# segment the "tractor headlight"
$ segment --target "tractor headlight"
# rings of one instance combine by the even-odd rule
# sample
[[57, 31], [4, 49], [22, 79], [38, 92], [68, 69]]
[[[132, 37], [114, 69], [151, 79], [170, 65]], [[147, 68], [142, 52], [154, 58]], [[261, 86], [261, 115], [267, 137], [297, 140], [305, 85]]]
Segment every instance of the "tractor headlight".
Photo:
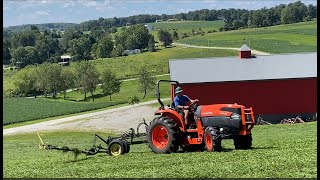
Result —
[[231, 119], [240, 119], [240, 115], [235, 113], [234, 112], [231, 116]]

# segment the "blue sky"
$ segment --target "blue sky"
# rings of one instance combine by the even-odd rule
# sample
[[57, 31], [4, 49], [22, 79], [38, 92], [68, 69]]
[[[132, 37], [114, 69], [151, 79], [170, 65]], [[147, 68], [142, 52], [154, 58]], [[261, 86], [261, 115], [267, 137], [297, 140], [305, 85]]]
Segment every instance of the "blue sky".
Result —
[[[204, 9], [240, 8], [249, 9], [257, 9], [265, 7], [269, 8], [281, 4], [286, 4], [297, 1], [295, 0], [276, 0], [272, 1], [260, 0], [193, 0], [181, 0], [177, 1], [161, 0], [83, 0], [3, 0], [3, 26], [6, 27], [15, 25], [44, 23], [61, 22], [78, 23], [89, 20], [97, 19], [100, 17], [106, 18], [115, 17], [124, 17], [132, 15], [145, 14], [169, 14], [186, 13], [189, 11]], [[317, 5], [317, 0], [301, 0], [306, 5], [310, 4]]]

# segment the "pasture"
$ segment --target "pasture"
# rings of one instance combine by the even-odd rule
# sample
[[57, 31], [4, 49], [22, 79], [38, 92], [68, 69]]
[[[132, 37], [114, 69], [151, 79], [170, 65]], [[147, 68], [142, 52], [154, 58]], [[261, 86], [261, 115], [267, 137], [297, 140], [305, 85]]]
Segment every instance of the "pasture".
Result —
[[[168, 66], [169, 59], [194, 58], [211, 57], [215, 57], [236, 56], [237, 52], [233, 50], [225, 50], [207, 49], [187, 48], [176, 46], [178, 47], [166, 48], [160, 48], [155, 52], [146, 52], [139, 54], [132, 55], [115, 58], [102, 58], [95, 60], [90, 61], [100, 70], [101, 70], [105, 67], [112, 69], [116, 74], [118, 78], [123, 79], [133, 78], [138, 77], [140, 68], [145, 67], [153, 75], [165, 74], [169, 73], [169, 64]], [[70, 64], [72, 66], [76, 65], [76, 62]]]
[[[146, 144], [132, 145], [129, 153], [122, 156], [114, 157], [108, 156], [101, 154], [94, 156], [89, 156], [81, 155], [75, 160], [73, 153], [66, 153], [38, 149], [39, 140], [36, 134], [25, 134], [9, 136], [4, 136], [3, 153], [3, 178], [134, 178], [235, 178], [317, 178], [317, 122], [311, 122], [302, 124], [295, 124], [255, 126], [253, 129], [253, 148], [249, 150], [235, 150], [233, 144], [233, 140], [222, 140], [223, 152], [204, 152], [181, 153], [165, 154], [155, 154], [148, 148]], [[43, 140], [51, 144], [84, 149], [91, 147], [94, 133], [107, 137], [108, 133], [96, 132], [60, 132], [56, 133], [41, 133]]]
[[181, 39], [176, 42], [195, 45], [206, 46], [231, 47], [240, 48], [244, 42], [248, 45], [253, 49], [271, 53], [288, 53], [309, 52], [313, 52], [317, 51], [317, 27], [316, 21], [312, 21], [308, 22], [304, 22], [286, 25], [282, 25], [263, 28], [243, 29], [224, 32], [219, 32], [208, 34], [204, 36], [197, 36]]

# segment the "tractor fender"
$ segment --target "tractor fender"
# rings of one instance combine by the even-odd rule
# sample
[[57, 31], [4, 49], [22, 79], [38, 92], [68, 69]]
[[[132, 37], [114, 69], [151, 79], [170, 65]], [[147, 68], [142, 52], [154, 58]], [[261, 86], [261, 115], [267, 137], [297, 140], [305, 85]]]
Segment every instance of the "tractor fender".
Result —
[[185, 129], [184, 119], [183, 118], [177, 111], [169, 109], [164, 109], [166, 110], [159, 110], [154, 114], [156, 115], [160, 115], [160, 113], [162, 117], [167, 117], [173, 120], [177, 125], [179, 127], [181, 131], [184, 131]]

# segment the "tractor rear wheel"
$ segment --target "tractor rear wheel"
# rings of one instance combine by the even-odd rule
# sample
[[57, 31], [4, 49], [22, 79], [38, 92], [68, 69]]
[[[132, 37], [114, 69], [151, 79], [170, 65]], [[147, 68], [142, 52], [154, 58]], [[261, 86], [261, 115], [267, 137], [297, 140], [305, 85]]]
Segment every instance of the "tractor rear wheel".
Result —
[[218, 128], [211, 127], [207, 127], [205, 131], [204, 140], [206, 149], [208, 152], [217, 151], [221, 151], [221, 139], [220, 132]]
[[179, 128], [177, 127], [175, 122], [171, 119], [167, 117], [159, 117], [152, 121], [152, 122], [148, 128], [147, 137], [147, 141], [149, 146], [153, 152], [161, 154], [169, 153], [173, 152], [177, 152], [179, 148]]
[[239, 135], [235, 137], [234, 136], [234, 141], [235, 149], [250, 149], [252, 145], [252, 135], [250, 134], [246, 135]]

